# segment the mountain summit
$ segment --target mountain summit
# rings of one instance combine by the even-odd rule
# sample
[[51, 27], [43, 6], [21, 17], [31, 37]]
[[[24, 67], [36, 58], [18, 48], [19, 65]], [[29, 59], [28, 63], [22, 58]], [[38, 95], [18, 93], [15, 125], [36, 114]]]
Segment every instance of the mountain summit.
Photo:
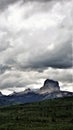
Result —
[[25, 89], [24, 93], [29, 93], [33, 91], [29, 88], [28, 88], [26, 89]]
[[58, 81], [50, 80], [52, 79], [49, 79], [45, 80], [43, 87], [40, 88], [40, 93], [43, 93], [41, 94], [46, 93], [59, 92], [60, 90], [59, 84]]

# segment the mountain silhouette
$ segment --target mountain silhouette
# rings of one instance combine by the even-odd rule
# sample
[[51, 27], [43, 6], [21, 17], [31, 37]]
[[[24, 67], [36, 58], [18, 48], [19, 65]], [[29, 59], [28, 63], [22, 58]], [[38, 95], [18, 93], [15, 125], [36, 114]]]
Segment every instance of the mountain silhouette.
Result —
[[24, 90], [24, 91], [18, 93], [16, 92], [12, 92], [14, 93], [8, 96], [1, 95], [3, 94], [1, 92], [0, 95], [0, 104], [1, 106], [6, 105], [16, 104], [20, 104], [23, 103], [21, 104], [25, 103], [36, 102], [48, 99], [59, 98], [71, 96], [73, 96], [73, 93], [72, 92], [62, 91], [60, 89], [59, 82], [57, 81], [55, 81], [51, 79], [47, 79], [46, 81], [45, 79], [43, 86], [39, 89], [35, 91], [36, 90], [32, 90], [29, 88]]

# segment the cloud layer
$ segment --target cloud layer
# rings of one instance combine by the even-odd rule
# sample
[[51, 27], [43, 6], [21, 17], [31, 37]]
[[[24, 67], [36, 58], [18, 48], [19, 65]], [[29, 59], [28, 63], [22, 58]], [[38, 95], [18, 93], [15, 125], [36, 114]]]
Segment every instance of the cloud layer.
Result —
[[[67, 1], [68, 0], [60, 1], [62, 0], [57, 1], [57, 0], [40, 1], [27, 1], [29, 2], [23, 1], [11, 1], [7, 0], [7, 2], [3, 1], [0, 1], [2, 6], [0, 8], [0, 60], [0, 79], [1, 89], [7, 89], [11, 88], [13, 90], [16, 88], [24, 88], [30, 86], [38, 86], [42, 85], [42, 81], [46, 78], [53, 78], [60, 81], [62, 85], [62, 89], [64, 87], [63, 84], [67, 85], [67, 89], [72, 87], [72, 44], [73, 24], [73, 17], [72, 10], [73, 0]], [[56, 73], [58, 73], [58, 77], [57, 75]]]

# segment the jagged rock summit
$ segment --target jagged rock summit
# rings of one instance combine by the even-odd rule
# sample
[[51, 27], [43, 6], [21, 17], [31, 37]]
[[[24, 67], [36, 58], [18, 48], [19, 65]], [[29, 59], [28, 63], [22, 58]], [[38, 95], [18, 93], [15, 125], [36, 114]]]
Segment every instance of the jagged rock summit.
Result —
[[29, 88], [28, 88], [26, 89], [25, 89], [24, 93], [29, 93], [33, 91]]
[[13, 95], [17, 96], [22, 95], [29, 93], [31, 93], [33, 91], [29, 88], [28, 88], [23, 91], [19, 92], [15, 92], [15, 91], [11, 94], [9, 95], [11, 96], [15, 96]]
[[40, 93], [48, 93], [59, 92], [60, 90], [59, 84], [58, 81], [50, 80], [52, 79], [49, 79], [45, 80], [43, 87], [40, 88]]

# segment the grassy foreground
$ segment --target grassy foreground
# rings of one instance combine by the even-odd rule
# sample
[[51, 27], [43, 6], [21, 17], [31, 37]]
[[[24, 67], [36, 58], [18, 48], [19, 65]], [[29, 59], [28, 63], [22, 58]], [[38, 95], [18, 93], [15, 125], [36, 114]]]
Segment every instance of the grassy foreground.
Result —
[[73, 130], [73, 97], [67, 97], [69, 98], [58, 99], [48, 100], [36, 103], [26, 104], [17, 105], [5, 107], [0, 107], [0, 130]]

